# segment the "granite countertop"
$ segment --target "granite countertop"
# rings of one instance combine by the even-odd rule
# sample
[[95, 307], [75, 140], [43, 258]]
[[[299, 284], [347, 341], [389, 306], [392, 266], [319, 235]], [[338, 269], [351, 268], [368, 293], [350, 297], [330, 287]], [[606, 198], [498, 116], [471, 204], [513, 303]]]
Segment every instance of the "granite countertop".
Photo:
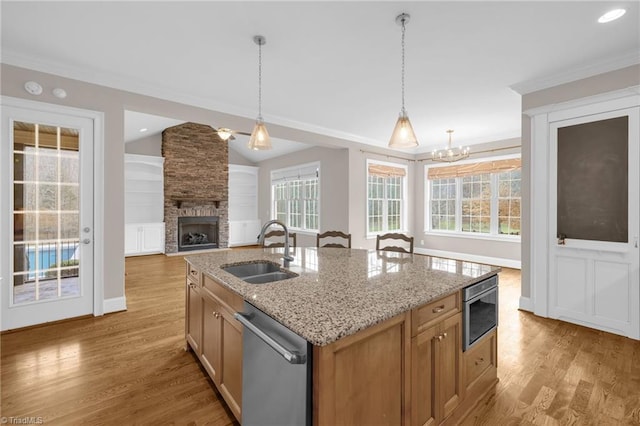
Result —
[[246, 300], [313, 344], [323, 346], [429, 302], [450, 294], [500, 271], [499, 267], [427, 256], [358, 249], [324, 248], [299, 248], [293, 252], [295, 259], [287, 269], [300, 275], [295, 278], [264, 284], [249, 284], [221, 269], [222, 266], [260, 260], [271, 261], [282, 265], [282, 249], [223, 250], [209, 253], [189, 255], [185, 257], [192, 265], [240, 295]]

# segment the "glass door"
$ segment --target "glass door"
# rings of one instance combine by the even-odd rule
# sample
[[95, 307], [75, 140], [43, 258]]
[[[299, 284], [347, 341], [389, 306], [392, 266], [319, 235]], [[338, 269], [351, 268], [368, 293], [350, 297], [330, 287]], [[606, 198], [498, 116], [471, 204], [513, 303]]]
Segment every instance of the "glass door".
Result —
[[7, 169], [9, 177], [8, 182], [9, 202], [8, 216], [9, 239], [3, 239], [3, 244], [9, 244], [9, 265], [3, 265], [4, 287], [9, 289], [8, 294], [3, 291], [3, 329], [15, 328], [93, 313], [93, 282], [92, 275], [93, 251], [92, 236], [93, 220], [92, 205], [93, 175], [92, 158], [93, 122], [88, 119], [18, 109], [4, 108], [3, 113], [3, 135], [8, 136], [9, 146], [3, 148], [3, 157], [12, 159], [9, 165], [3, 159], [3, 169]]

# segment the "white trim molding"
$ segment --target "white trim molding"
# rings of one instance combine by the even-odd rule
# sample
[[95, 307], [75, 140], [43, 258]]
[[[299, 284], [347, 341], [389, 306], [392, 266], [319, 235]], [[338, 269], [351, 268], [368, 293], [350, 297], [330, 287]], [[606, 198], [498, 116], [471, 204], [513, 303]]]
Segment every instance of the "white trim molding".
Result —
[[519, 300], [519, 307], [518, 309], [534, 313], [534, 305], [532, 300], [528, 297], [521, 296]]
[[103, 306], [103, 313], [105, 314], [123, 311], [127, 311], [126, 300], [126, 296], [112, 298], [108, 299], [104, 299]]
[[510, 86], [510, 89], [519, 94], [523, 95], [579, 80], [608, 72], [613, 71], [635, 65], [640, 63], [640, 52], [633, 50], [624, 55], [613, 58], [609, 58], [595, 63], [591, 63], [583, 67], [560, 73], [542, 78], [534, 79], [517, 83]]
[[420, 248], [416, 248], [414, 253], [425, 255], [473, 262], [498, 266], [516, 269], [521, 269], [521, 261], [517, 260], [485, 256], [456, 252], [428, 249]]

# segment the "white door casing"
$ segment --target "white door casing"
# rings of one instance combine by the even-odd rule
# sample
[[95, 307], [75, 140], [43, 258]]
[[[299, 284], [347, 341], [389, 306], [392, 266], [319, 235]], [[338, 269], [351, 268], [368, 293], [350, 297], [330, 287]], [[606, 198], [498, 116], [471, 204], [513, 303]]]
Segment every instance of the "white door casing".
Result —
[[[639, 168], [640, 118], [640, 98], [637, 94], [637, 90], [631, 89], [553, 106], [548, 109], [544, 107], [528, 112], [532, 117], [531, 174], [532, 201], [531, 206], [532, 229], [531, 238], [531, 301], [536, 315], [555, 318], [630, 337], [640, 340], [640, 276], [639, 272], [640, 252], [636, 244], [640, 226], [640, 202], [639, 198], [640, 178]], [[628, 196], [628, 237], [626, 242], [611, 242], [580, 240], [567, 238], [564, 246], [557, 243], [557, 134], [559, 128], [613, 118], [627, 115], [629, 121]]]
[[[103, 231], [102, 214], [102, 189], [102, 167], [102, 113], [6, 97], [2, 97], [2, 143], [0, 147], [0, 188], [2, 208], [0, 212], [0, 274], [3, 278], [3, 285], [1, 294], [2, 320], [0, 326], [2, 330], [12, 329], [89, 314], [102, 315], [103, 311], [102, 250]], [[79, 270], [80, 296], [63, 297], [25, 303], [14, 303], [13, 280], [13, 188], [13, 126], [15, 122], [41, 124], [78, 130], [80, 159], [80, 183], [79, 187], [80, 215], [78, 234], [80, 242], [76, 251], [81, 260]]]

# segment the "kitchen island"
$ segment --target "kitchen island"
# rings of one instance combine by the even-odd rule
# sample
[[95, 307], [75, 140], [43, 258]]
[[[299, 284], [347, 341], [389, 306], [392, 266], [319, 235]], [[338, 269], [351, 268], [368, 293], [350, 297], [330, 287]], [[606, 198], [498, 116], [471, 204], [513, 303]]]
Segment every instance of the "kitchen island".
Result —
[[484, 394], [491, 391], [496, 381], [496, 332], [491, 332], [476, 345], [462, 353], [462, 336], [461, 289], [496, 274], [500, 268], [485, 265], [426, 256], [367, 250], [327, 248], [297, 248], [287, 271], [297, 274], [295, 278], [264, 284], [250, 284], [224, 270], [226, 266], [258, 262], [272, 262], [282, 265], [282, 249], [256, 249], [225, 251], [187, 256], [187, 291], [186, 340], [207, 370], [236, 417], [241, 420], [241, 381], [242, 327], [233, 317], [247, 301], [313, 345], [313, 423], [318, 425], [331, 424], [424, 424], [457, 423]]

